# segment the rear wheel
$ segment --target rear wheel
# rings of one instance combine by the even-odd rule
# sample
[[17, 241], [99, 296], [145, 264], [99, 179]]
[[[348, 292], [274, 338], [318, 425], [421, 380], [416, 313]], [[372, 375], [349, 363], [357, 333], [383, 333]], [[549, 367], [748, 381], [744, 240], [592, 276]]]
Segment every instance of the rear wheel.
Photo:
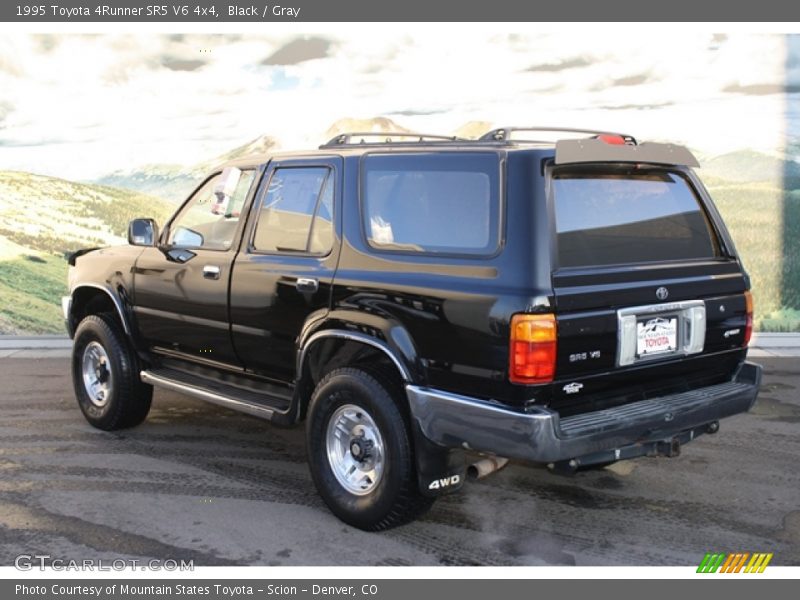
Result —
[[82, 320], [75, 333], [72, 355], [72, 376], [75, 393], [80, 408], [88, 422], [95, 427], [105, 430], [115, 430], [139, 425], [146, 417], [150, 408], [152, 396], [152, 387], [141, 382], [139, 376], [138, 359], [113, 315], [102, 314], [89, 316]]
[[429, 509], [434, 500], [420, 495], [417, 484], [412, 445], [407, 421], [392, 393], [392, 385], [360, 369], [344, 368], [330, 372], [317, 386], [310, 402], [307, 425], [307, 448], [311, 474], [318, 491], [333, 513], [348, 524], [369, 531], [383, 530], [411, 521]]

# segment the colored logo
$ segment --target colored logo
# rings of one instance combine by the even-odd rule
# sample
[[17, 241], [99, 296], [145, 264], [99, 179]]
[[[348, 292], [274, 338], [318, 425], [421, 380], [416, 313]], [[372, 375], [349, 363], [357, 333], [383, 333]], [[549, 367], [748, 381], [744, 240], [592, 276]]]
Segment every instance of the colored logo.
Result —
[[773, 553], [751, 553], [744, 552], [740, 553], [706, 553], [696, 572], [701, 573], [763, 573], [773, 556]]

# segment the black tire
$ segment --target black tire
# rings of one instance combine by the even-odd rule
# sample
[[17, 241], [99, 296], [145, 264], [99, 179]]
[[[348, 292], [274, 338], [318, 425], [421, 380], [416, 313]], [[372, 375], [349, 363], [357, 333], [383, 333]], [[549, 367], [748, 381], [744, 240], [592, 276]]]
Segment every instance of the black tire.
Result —
[[[394, 387], [378, 374], [371, 374], [356, 368], [341, 368], [328, 373], [315, 388], [310, 402], [306, 430], [308, 459], [312, 478], [319, 493], [332, 512], [343, 521], [362, 530], [377, 531], [388, 529], [411, 521], [423, 514], [432, 504], [434, 499], [422, 496], [418, 488], [412, 442], [407, 419], [392, 391]], [[357, 494], [350, 491], [338, 480], [328, 456], [327, 436], [329, 424], [336, 413], [346, 405], [353, 405], [365, 411], [380, 433], [383, 448], [382, 473], [368, 493]]]
[[[75, 333], [72, 354], [72, 376], [74, 389], [78, 404], [86, 419], [93, 427], [108, 431], [133, 427], [144, 421], [150, 409], [153, 390], [151, 386], [141, 382], [139, 376], [139, 362], [124, 333], [113, 315], [101, 314], [86, 317], [80, 322]], [[102, 370], [108, 373], [104, 382], [108, 384], [108, 389], [100, 400], [93, 398], [84, 381], [84, 356], [90, 346], [95, 350], [100, 347], [104, 353]]]

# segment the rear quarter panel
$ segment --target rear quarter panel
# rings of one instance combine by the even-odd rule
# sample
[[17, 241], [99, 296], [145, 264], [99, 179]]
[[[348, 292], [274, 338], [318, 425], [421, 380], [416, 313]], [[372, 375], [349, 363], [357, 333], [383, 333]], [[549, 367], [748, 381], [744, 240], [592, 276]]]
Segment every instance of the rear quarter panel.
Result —
[[[502, 186], [505, 191], [501, 219], [502, 229], [501, 242], [495, 255], [486, 257], [456, 257], [380, 251], [368, 246], [363, 232], [360, 209], [358, 157], [349, 158], [345, 171], [344, 241], [334, 286], [331, 315], [352, 311], [372, 316], [389, 328], [401, 328], [406, 331], [414, 349], [422, 383], [448, 391], [522, 405], [531, 390], [508, 383], [509, 321], [514, 312], [551, 311], [552, 301], [549, 277], [549, 249], [531, 252], [531, 239], [538, 239], [546, 243], [546, 238], [535, 232], [547, 227], [543, 206], [543, 188], [538, 157], [530, 153], [501, 154]], [[455, 227], [458, 215], [453, 215]]]

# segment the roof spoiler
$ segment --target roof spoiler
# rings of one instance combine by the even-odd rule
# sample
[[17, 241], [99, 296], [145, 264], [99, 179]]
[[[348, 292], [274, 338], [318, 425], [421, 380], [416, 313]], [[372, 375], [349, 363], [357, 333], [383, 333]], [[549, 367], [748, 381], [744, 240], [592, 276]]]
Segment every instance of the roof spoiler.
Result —
[[648, 163], [670, 165], [678, 165], [698, 168], [700, 164], [692, 153], [684, 146], [662, 143], [645, 142], [637, 145], [623, 144], [610, 144], [600, 139], [593, 138], [589, 139], [571, 139], [556, 141], [556, 147], [555, 164], [563, 164], [611, 162]]

